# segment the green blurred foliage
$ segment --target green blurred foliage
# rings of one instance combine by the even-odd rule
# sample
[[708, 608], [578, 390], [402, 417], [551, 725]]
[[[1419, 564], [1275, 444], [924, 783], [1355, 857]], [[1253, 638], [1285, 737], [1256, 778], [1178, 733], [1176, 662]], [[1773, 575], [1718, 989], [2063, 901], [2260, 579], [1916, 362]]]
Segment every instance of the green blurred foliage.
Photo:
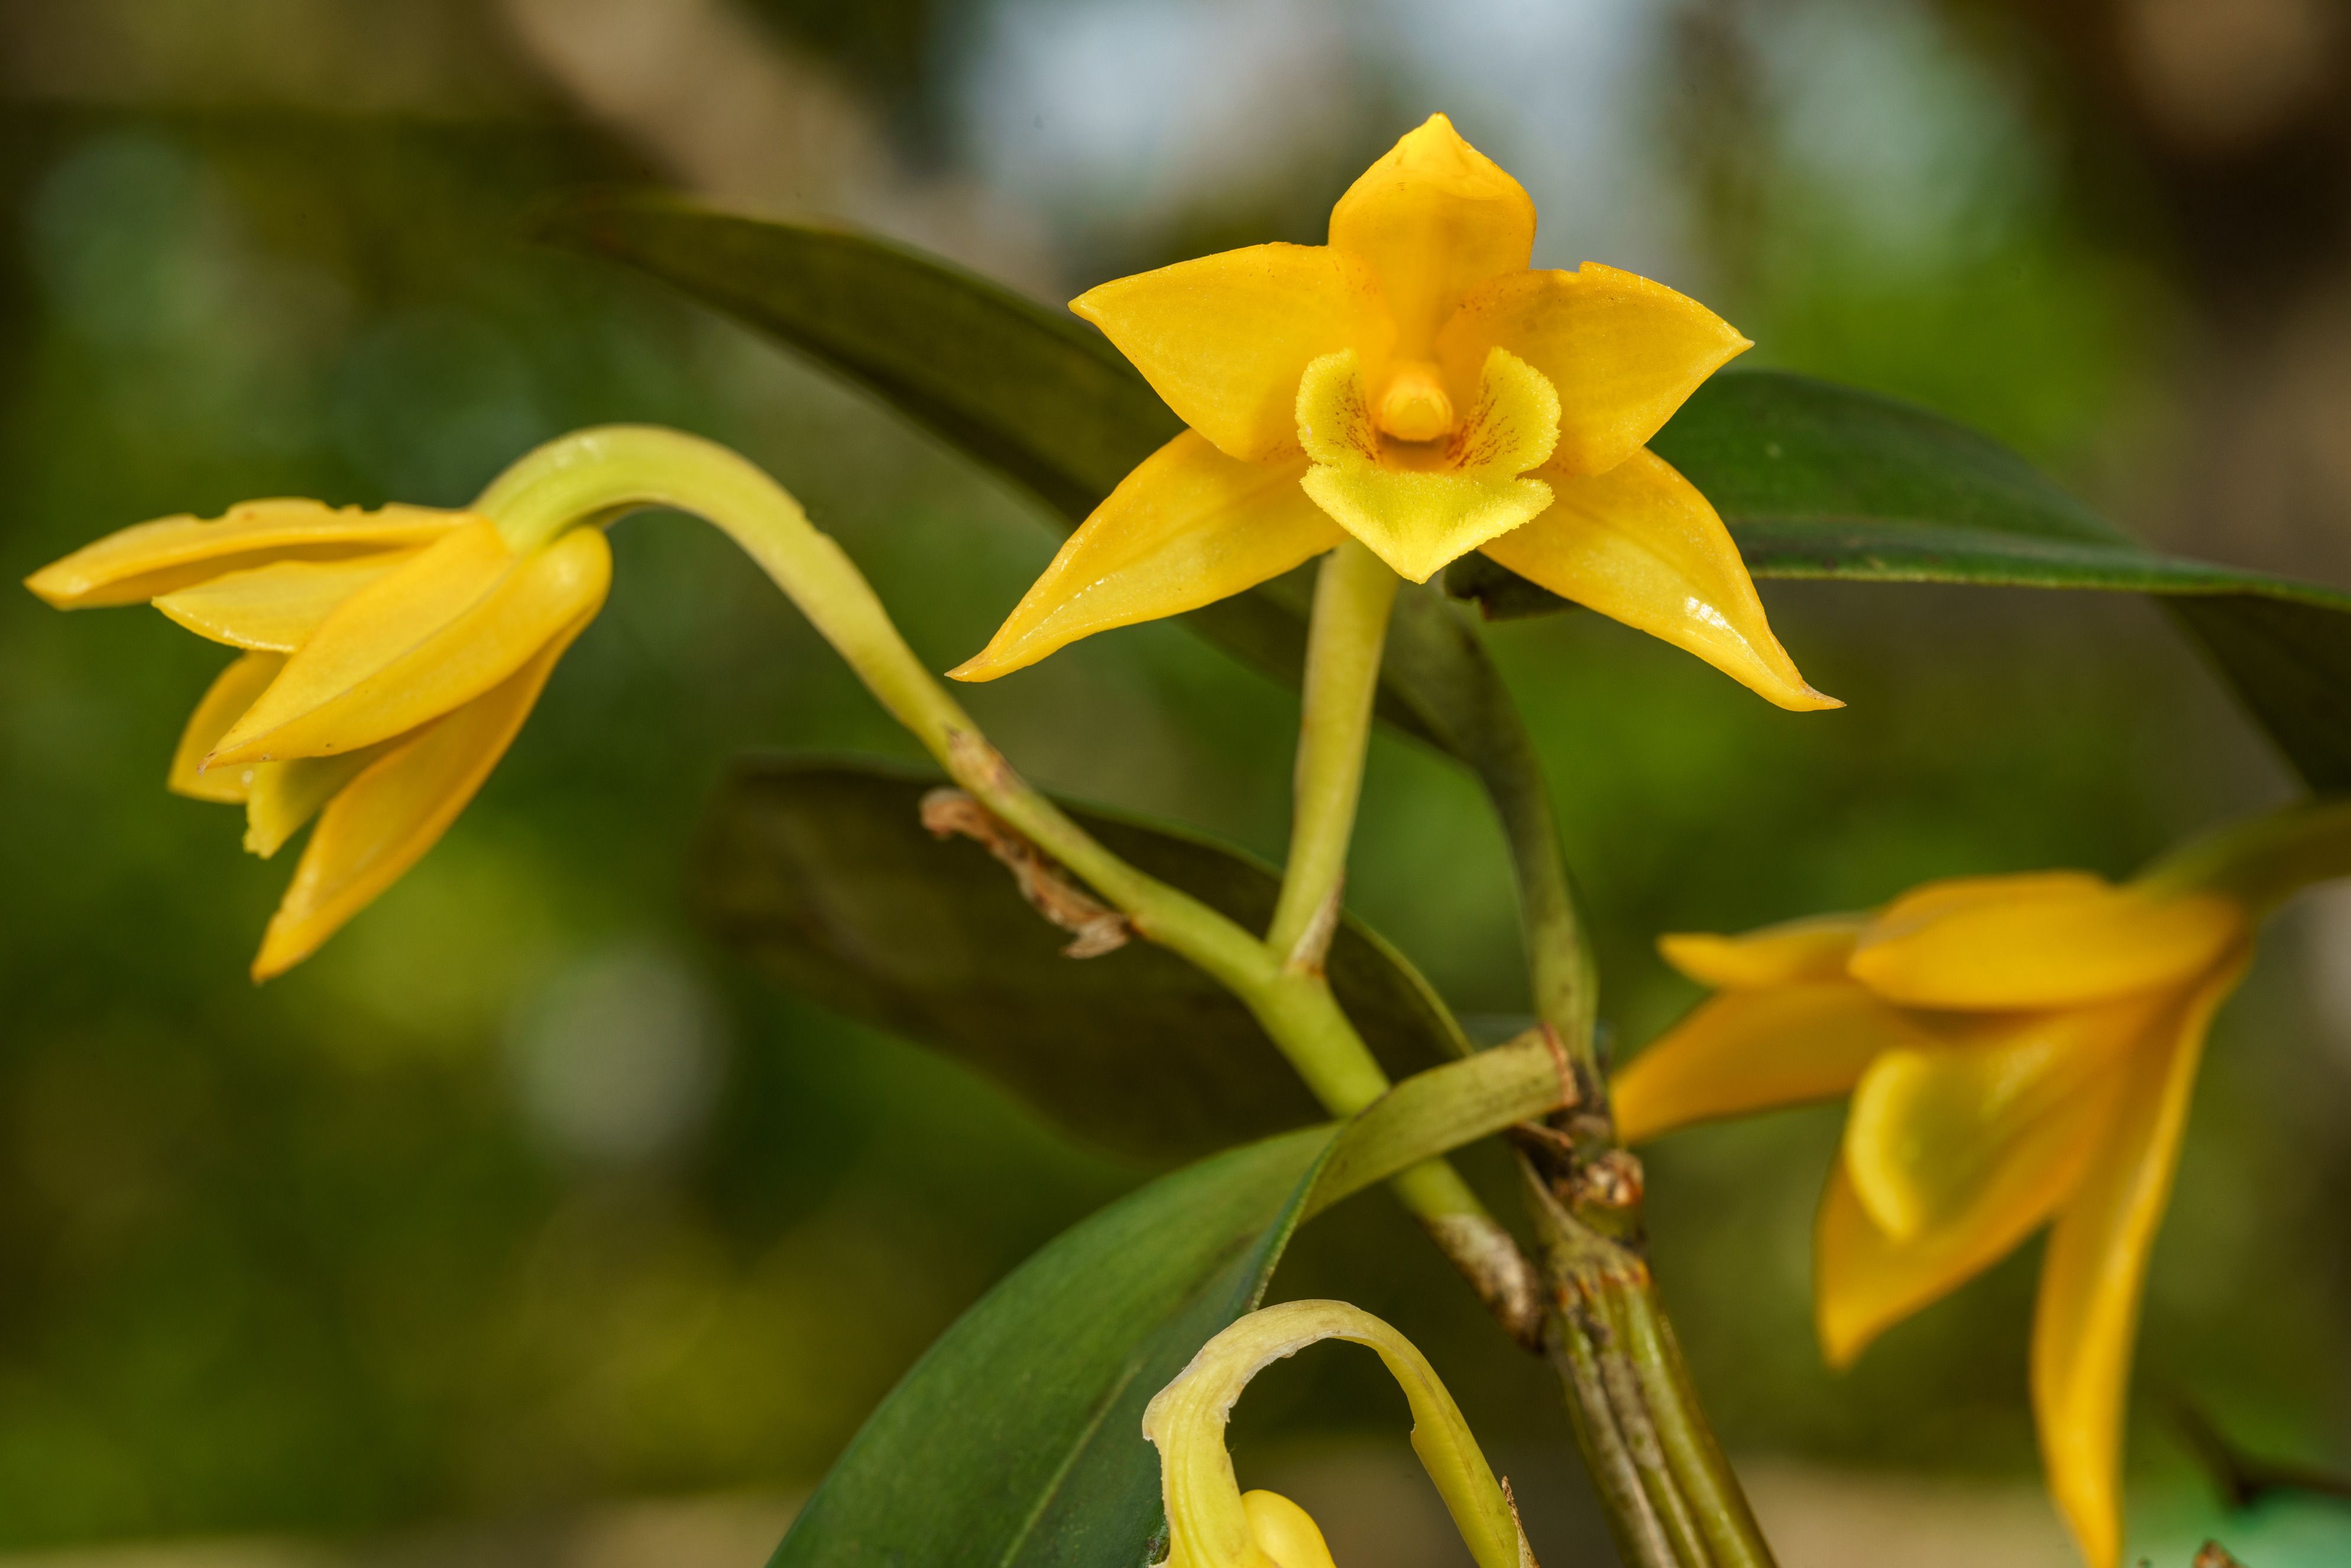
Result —
[[[139, 609], [68, 616], [0, 597], [0, 1547], [137, 1534], [278, 1529], [350, 1531], [647, 1490], [805, 1484], [937, 1328], [1029, 1249], [1142, 1175], [1069, 1146], [965, 1073], [762, 991], [684, 926], [677, 884], [699, 808], [726, 758], [748, 746], [911, 752], [818, 642], [715, 534], [650, 517], [618, 530], [616, 591], [486, 792], [422, 867], [296, 974], [256, 992], [242, 971], [289, 866], [241, 856], [234, 814], [160, 790], [177, 726], [225, 654]], [[576, 126], [280, 112], [38, 110], [0, 110], [0, 548], [17, 574], [122, 523], [271, 494], [458, 504], [529, 443], [595, 420], [657, 419], [731, 441], [777, 473], [846, 544], [939, 668], [976, 648], [1054, 548], [1029, 510], [858, 398], [633, 279], [513, 240], [515, 215], [545, 191], [643, 170]], [[1653, 956], [1653, 936], [1866, 904], [1931, 875], [2070, 863], [2121, 873], [2189, 828], [2283, 795], [2282, 769], [2153, 610], [2137, 601], [1925, 588], [1767, 584], [1775, 626], [1839, 714], [1782, 715], [1687, 657], [1592, 615], [1492, 629], [1542, 747], [1599, 936], [1610, 1023], [1629, 1051], [1695, 996]], [[1912, 142], [1886, 150], [1819, 104], [1791, 116], [1766, 58], [1741, 88], [1693, 34], [1658, 141], [1684, 162], [1691, 228], [1729, 311], [1777, 361], [1917, 396], [2094, 479], [2169, 364], [2179, 307], [2137, 235], [2091, 231], [2010, 61], [1928, 32], [1854, 44], [1830, 19], [1808, 44], [1852, 93], [1917, 81]], [[2026, 1474], [2027, 1255], [1894, 1333], [1845, 1378], [1823, 1371], [1808, 1330], [1809, 1214], [1838, 1128], [1833, 1109], [1677, 1134], [1649, 1158], [1657, 1266], [1706, 1391], [1734, 1448]], [[2218, 1030], [2147, 1313], [2144, 1382], [2191, 1388], [2252, 1436], [2314, 1455], [2351, 1441], [2343, 1078], [2288, 940], [2275, 941]], [[1293, 699], [1165, 624], [1090, 642], [970, 700], [993, 738], [1040, 782], [1280, 849]], [[1392, 737], [1375, 747], [1351, 897], [1464, 1010], [1506, 1022], [1525, 1007], [1500, 841], [1466, 776]], [[1420, 1338], [1494, 1446], [1565, 1466], [1559, 1402], [1376, 1195], [1314, 1226], [1277, 1288], [1353, 1298]], [[1235, 199], [1071, 244], [1089, 277], [1270, 235], [1311, 239], [1343, 174], [1268, 152], [1269, 169]], [[878, 6], [868, 18], [777, 3], [764, 14], [888, 98], [920, 98], [962, 7]], [[1329, 1356], [1270, 1375], [1236, 1427], [1245, 1454], [1302, 1428], [1395, 1420], [1374, 1371]], [[2179, 1476], [2144, 1400], [2138, 1459]], [[1508, 1166], [1484, 1150], [1468, 1164], [1509, 1209]]]
[[[650, 517], [622, 531], [618, 591], [498, 779], [422, 870], [319, 964], [259, 992], [239, 972], [288, 866], [239, 856], [234, 815], [162, 794], [159, 770], [188, 706], [224, 656], [144, 612], [59, 618], [26, 601], [0, 611], [8, 725], [0, 883], [14, 891], [1, 966], [10, 1019], [0, 1055], [11, 1134], [0, 1169], [0, 1235], [13, 1263], [0, 1298], [0, 1542], [266, 1526], [350, 1529], [599, 1492], [803, 1477], [818, 1469], [902, 1365], [994, 1271], [1110, 1192], [1114, 1178], [917, 1055], [737, 987], [681, 928], [677, 879], [703, 795], [726, 756], [754, 743], [904, 750], [819, 643], [716, 538]], [[789, 474], [834, 469], [802, 491], [820, 509], [924, 531], [953, 477], [872, 415], [663, 302], [507, 237], [517, 207], [538, 190], [622, 168], [580, 136], [338, 124], [62, 117], [12, 125], [9, 193], [25, 240], [10, 279], [9, 558], [27, 568], [120, 522], [268, 493], [460, 502], [528, 444], [583, 422], [656, 418], [727, 434]], [[607, 1062], [606, 1102], [665, 1071], [659, 1052], [717, 1055], [718, 1091], [672, 1128], [599, 1133], [593, 1090], [543, 1092], [533, 1010], [601, 979], [609, 1005], [645, 1013], [648, 1061]], [[885, 584], [922, 564], [888, 547], [866, 553]]]

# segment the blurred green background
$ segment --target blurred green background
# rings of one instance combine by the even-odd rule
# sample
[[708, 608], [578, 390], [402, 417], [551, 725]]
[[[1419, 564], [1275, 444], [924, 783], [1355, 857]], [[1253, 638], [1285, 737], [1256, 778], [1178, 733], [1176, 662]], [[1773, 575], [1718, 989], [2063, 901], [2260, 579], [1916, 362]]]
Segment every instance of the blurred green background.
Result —
[[[1540, 265], [1604, 259], [1697, 294], [1758, 340], [1751, 358], [1907, 395], [2006, 438], [2147, 538], [2205, 557], [2351, 583], [2351, 37], [2324, 0], [2121, 0], [2110, 5], [1910, 0], [1489, 0], [1438, 6], [1315, 0], [0, 0], [0, 552], [15, 576], [124, 523], [272, 494], [458, 505], [529, 444], [596, 420], [660, 420], [728, 440], [773, 470], [845, 544], [937, 668], [977, 648], [1057, 542], [1033, 507], [789, 356], [632, 277], [516, 238], [533, 200], [590, 182], [650, 182], [881, 227], [1055, 299], [1137, 267], [1263, 237], [1317, 241], [1331, 201], [1397, 133], [1440, 107], [1537, 197]], [[0, 1551], [228, 1535], [363, 1543], [480, 1524], [543, 1543], [601, 1507], [731, 1495], [789, 1508], [926, 1341], [1031, 1248], [1147, 1174], [1076, 1147], [960, 1069], [763, 991], [684, 920], [684, 853], [721, 766], [747, 746], [913, 753], [761, 578], [707, 529], [647, 517], [618, 530], [615, 592], [482, 797], [424, 863], [306, 967], [258, 991], [243, 970], [291, 866], [243, 857], [235, 814], [161, 791], [172, 738], [223, 654], [142, 610], [68, 616], [0, 599]], [[1608, 1018], [1629, 1051], [1694, 998], [1651, 953], [1653, 936], [1870, 904], [1927, 876], [2070, 863], [2119, 874], [2193, 827], [2291, 792], [2280, 763], [2156, 611], [2138, 600], [1917, 587], [1766, 584], [1775, 628], [1843, 713], [1787, 716], [1666, 647], [1589, 615], [1492, 630], [1541, 743], [1601, 937]], [[2034, 1248], [1890, 1336], [1846, 1377], [1823, 1371], [1808, 1330], [1809, 1216], [1838, 1127], [1834, 1109], [1681, 1134], [1651, 1152], [1656, 1259], [1704, 1390], [1796, 1563], [1927, 1562], [1927, 1534], [1986, 1562], [2064, 1561], [2033, 1484], [2023, 1369]], [[2138, 1540], [2167, 1563], [2215, 1527], [2255, 1566], [2351, 1558], [2351, 1517], [2292, 1503], [2225, 1522], [2162, 1416], [2179, 1392], [2262, 1450], [2351, 1467], [2351, 905], [2317, 894], [2280, 922], [2218, 1031], [2147, 1307], [2133, 1455]], [[1172, 625], [1104, 636], [970, 698], [996, 741], [1049, 786], [1199, 823], [1278, 855], [1295, 700]], [[1277, 1291], [1350, 1296], [1414, 1333], [1455, 1384], [1559, 1561], [1605, 1562], [1547, 1374], [1510, 1354], [1384, 1200], [1367, 1197], [1310, 1232]], [[1467, 1012], [1524, 1008], [1500, 843], [1467, 778], [1405, 741], [1376, 749], [1350, 895]], [[1393, 1486], [1402, 1412], [1372, 1367], [1330, 1353], [1269, 1374], [1235, 1427], [1245, 1474], [1288, 1478], [1355, 1565], [1414, 1559]], [[755, 1515], [707, 1560], [752, 1562], [771, 1529]]]

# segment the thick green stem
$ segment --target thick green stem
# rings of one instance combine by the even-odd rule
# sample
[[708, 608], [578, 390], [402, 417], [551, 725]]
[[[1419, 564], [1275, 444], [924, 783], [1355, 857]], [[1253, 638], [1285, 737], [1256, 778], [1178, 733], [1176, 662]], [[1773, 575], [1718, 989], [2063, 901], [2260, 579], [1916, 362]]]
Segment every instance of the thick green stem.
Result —
[[1686, 1562], [1677, 1552], [1633, 1434], [1627, 1431], [1621, 1380], [1609, 1377], [1604, 1358], [1617, 1354], [1614, 1334], [1599, 1305], [1600, 1288], [1611, 1276], [1624, 1274], [1627, 1263], [1573, 1222], [1530, 1162], [1521, 1162], [1547, 1290], [1544, 1344], [1562, 1384], [1578, 1446], [1601, 1499], [1619, 1555], [1630, 1568], [1707, 1568]]
[[1349, 538], [1328, 554], [1320, 570], [1305, 662], [1301, 727], [1295, 765], [1292, 827], [1284, 879], [1266, 941], [1294, 969], [1319, 969], [1336, 923], [1359, 799], [1386, 627], [1400, 579], [1364, 545]]
[[1617, 1147], [1596, 1040], [1596, 977], [1590, 947], [1531, 737], [1484, 649], [1456, 612], [1435, 594], [1406, 594], [1395, 612], [1388, 682], [1420, 726], [1472, 767], [1493, 802], [1510, 849], [1537, 1014], [1575, 1080], [1582, 1102], [1527, 1143], [1528, 1207], [1540, 1239], [1547, 1348], [1561, 1377], [1582, 1450], [1606, 1507], [1621, 1555], [1642, 1568], [1769, 1568], [1771, 1559], [1682, 1366], [1643, 1260], [1639, 1163]]
[[1671, 1325], [1656, 1302], [1654, 1283], [1645, 1277], [1618, 1292], [1619, 1309], [1613, 1315], [1626, 1338], [1626, 1349], [1677, 1490], [1686, 1498], [1714, 1562], [1723, 1568], [1770, 1568], [1771, 1554], [1735, 1476], [1702, 1416]]
[[1771, 1568], [1775, 1560], [1702, 1413], [1645, 1261], [1627, 1247], [1597, 1235], [1574, 1217], [1531, 1160], [1522, 1166], [1547, 1287], [1547, 1343], [1562, 1379], [1581, 1446], [1610, 1518], [1621, 1556], [1646, 1568]]
[[[1198, 900], [1141, 873], [1107, 851], [1013, 770], [907, 646], [871, 587], [836, 543], [810, 524], [798, 503], [758, 467], [725, 447], [679, 432], [647, 426], [606, 426], [576, 433], [542, 446], [503, 473], [475, 504], [517, 549], [535, 549], [569, 527], [608, 523], [633, 509], [664, 506], [701, 516], [727, 534], [763, 569], [886, 708], [977, 800], [1118, 909], [1139, 934], [1182, 955], [1223, 984], [1249, 1009], [1320, 1101], [1336, 1114], [1353, 1114], [1384, 1092], [1390, 1084], [1319, 972], [1286, 964], [1289, 949], [1267, 944]], [[1531, 1320], [1531, 1272], [1502, 1228], [1449, 1165], [1436, 1160], [1395, 1177], [1393, 1188], [1515, 1333]], [[1358, 639], [1369, 608], [1361, 589], [1344, 596]], [[1381, 602], [1367, 659], [1376, 673]], [[1345, 787], [1345, 823], [1352, 825], [1355, 782]], [[1367, 719], [1357, 718], [1356, 778]]]

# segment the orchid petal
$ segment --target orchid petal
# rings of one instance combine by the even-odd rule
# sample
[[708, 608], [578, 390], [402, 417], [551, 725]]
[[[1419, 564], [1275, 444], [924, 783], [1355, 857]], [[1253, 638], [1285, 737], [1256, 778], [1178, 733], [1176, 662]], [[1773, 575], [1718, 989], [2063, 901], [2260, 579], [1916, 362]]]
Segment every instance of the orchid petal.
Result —
[[172, 621], [211, 640], [237, 647], [290, 653], [302, 645], [348, 597], [413, 559], [416, 550], [388, 550], [327, 561], [281, 559], [258, 567], [228, 572], [154, 599], [154, 606]]
[[1232, 458], [1254, 462], [1292, 450], [1296, 442], [1295, 402], [1301, 376], [1311, 361], [1347, 347], [1382, 353], [1389, 335], [1374, 275], [1366, 263], [1326, 247], [1269, 243], [1207, 256], [1102, 284], [1072, 302], [1071, 309], [1101, 329], [1184, 422]]
[[247, 822], [243, 846], [247, 852], [267, 860], [338, 793], [386, 750], [399, 742], [395, 740], [334, 756], [244, 765], [251, 779], [246, 800]]
[[243, 502], [214, 520], [182, 515], [120, 529], [42, 569], [26, 580], [27, 588], [57, 608], [87, 608], [141, 602], [224, 573], [285, 559], [329, 559], [383, 549], [420, 547], [472, 520], [469, 514], [399, 505], [366, 511], [298, 498]]
[[1924, 1008], [2008, 1009], [2065, 1006], [2109, 998], [2189, 978], [2210, 967], [2245, 930], [2244, 910], [2227, 897], [2209, 893], [2158, 894], [2133, 887], [2116, 887], [2087, 873], [2056, 872], [2024, 875], [1954, 879], [1917, 889], [1887, 905], [1862, 936], [1849, 965], [1854, 977], [1893, 1001]]
[[1537, 472], [1555, 497], [1551, 508], [1521, 527], [1481, 545], [1487, 555], [1522, 577], [1694, 654], [1782, 708], [1804, 712], [1844, 706], [1809, 686], [1771, 631], [1750, 578], [1729, 531], [1703, 496], [1666, 462], [1641, 449], [1602, 475], [1578, 476], [1552, 463]]
[[[1332, 211], [1328, 235], [1332, 248], [1364, 259], [1375, 270], [1398, 335], [1395, 351], [1407, 359], [1431, 358], [1438, 330], [1474, 287], [1498, 275], [1522, 271], [1529, 262], [1536, 224], [1535, 205], [1517, 181], [1460, 137], [1446, 116], [1437, 114], [1404, 137], [1349, 188]], [[1481, 357], [1468, 365], [1473, 377], [1484, 362]]]
[[[1877, 1225], [1860, 1200], [1842, 1157], [1832, 1170], [1816, 1220], [1814, 1241], [1814, 1320], [1824, 1359], [1836, 1370], [1847, 1368], [1887, 1329], [1953, 1291], [2014, 1249], [2044, 1221], [2078, 1175], [2078, 1162], [2052, 1168], [2019, 1166], [2003, 1185], [2007, 1201], [1988, 1201], [1968, 1210], [1959, 1221], [1898, 1241]], [[2042, 1155], [2063, 1151], [2053, 1142], [2034, 1148]]]
[[1602, 475], [1641, 450], [1702, 382], [1752, 343], [1710, 310], [1668, 287], [1618, 269], [1586, 261], [1578, 270], [1524, 271], [1489, 279], [1469, 294], [1438, 336], [1437, 357], [1451, 380], [1471, 375], [1498, 345], [1522, 358], [1553, 382], [1562, 402], [1562, 437], [1552, 465], [1567, 475]]
[[289, 660], [277, 681], [223, 740], [206, 766], [326, 755], [358, 748], [397, 736], [473, 699], [516, 673], [553, 637], [601, 605], [611, 578], [611, 549], [600, 530], [583, 527], [520, 559], [512, 554], [487, 521], [459, 529], [344, 602]]
[[2094, 1008], [1998, 1019], [1943, 1020], [1955, 1042], [1889, 1051], [1872, 1063], [1855, 1089], [1844, 1140], [1844, 1162], [1858, 1196], [1878, 1227], [1896, 1241], [1910, 1241], [1937, 1229], [1972, 1225], [1981, 1211], [2045, 1207], [2087, 1156], [2087, 1128], [2103, 1117], [2116, 1060], [2149, 1023], [2156, 1003], [2137, 999]]
[[[1541, 464], [1554, 441], [1557, 401], [1546, 381], [1499, 350], [1489, 361], [1471, 415], [1437, 454], [1414, 454], [1386, 441], [1373, 425], [1357, 355], [1352, 350], [1314, 361], [1301, 382], [1297, 408], [1300, 435], [1312, 464], [1301, 483], [1317, 505], [1406, 580], [1421, 583], [1460, 555], [1539, 515], [1552, 500], [1542, 481], [1518, 476]], [[1437, 465], [1415, 468], [1390, 464], [1426, 455]]]
[[2112, 1123], [2053, 1228], [2043, 1260], [2032, 1343], [2032, 1376], [2036, 1423], [2051, 1490], [2091, 1568], [2114, 1568], [2122, 1550], [2120, 1472], [2125, 1405], [2147, 1262], [2168, 1198], [2201, 1051], [2212, 1017], [2243, 974], [2249, 954], [2241, 946], [2166, 1013], [2133, 1053]]
[[545, 643], [518, 669], [478, 697], [386, 749], [326, 805], [251, 968], [256, 982], [273, 977], [302, 960], [413, 866], [439, 839], [480, 788], [522, 726], [565, 648], [592, 617], [592, 609]]
[[1869, 917], [1861, 915], [1837, 914], [1783, 922], [1737, 936], [1705, 934], [1668, 934], [1658, 938], [1659, 951], [1672, 966], [1689, 978], [1715, 988], [1752, 988], [1794, 982], [1844, 979], [1854, 942]]
[[1029, 665], [1074, 641], [1099, 632], [1178, 613], [1245, 591], [1336, 546], [1344, 532], [1299, 488], [1305, 460], [1247, 464], [1224, 455], [1199, 434], [1187, 430], [1136, 467], [1074, 533], [981, 653], [950, 673], [956, 679], [984, 682]]
[[206, 690], [183, 730], [167, 777], [166, 786], [172, 792], [200, 800], [234, 804], [246, 801], [252, 779], [251, 768], [231, 768], [204, 772], [201, 765], [219, 740], [275, 679], [286, 662], [281, 654], [249, 652], [225, 667]]
[[1641, 1053], [1611, 1082], [1611, 1100], [1620, 1137], [1634, 1145], [1695, 1123], [1832, 1098], [1848, 1092], [1880, 1051], [1920, 1043], [1927, 1038], [1899, 1012], [1847, 980], [1727, 992], [1707, 1000]]

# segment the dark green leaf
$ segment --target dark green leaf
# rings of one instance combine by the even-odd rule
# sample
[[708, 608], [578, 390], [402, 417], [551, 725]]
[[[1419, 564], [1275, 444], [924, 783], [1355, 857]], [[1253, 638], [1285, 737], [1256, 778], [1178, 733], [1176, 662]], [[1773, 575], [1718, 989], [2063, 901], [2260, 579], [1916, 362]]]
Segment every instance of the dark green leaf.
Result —
[[2351, 787], [2351, 638], [2343, 611], [2328, 605], [2250, 593], [2179, 596], [2167, 601], [2175, 617], [2198, 637], [2310, 785], [2322, 792]]
[[1072, 520], [1082, 518], [1130, 469], [1182, 429], [1173, 413], [1092, 328], [947, 263], [852, 230], [762, 220], [719, 212], [663, 193], [589, 192], [541, 209], [531, 225], [538, 236], [629, 263], [783, 340], [868, 389], [946, 442], [1026, 486]]
[[1411, 1079], [1340, 1129], [1314, 1127], [1224, 1153], [1155, 1182], [1065, 1233], [1010, 1275], [938, 1340], [875, 1413], [796, 1521], [770, 1568], [1142, 1568], [1161, 1520], [1156, 1455], [1139, 1433], [1143, 1407], [1207, 1339], [1258, 1303], [1296, 1225], [1326, 1207], [1413, 1164], [1553, 1108], [1561, 1088], [1550, 1054], [1539, 1042], [1502, 1047]]
[[[1313, 1120], [1321, 1113], [1287, 1064], [1238, 1001], [1184, 959], [1141, 940], [1089, 960], [1060, 956], [1069, 937], [1027, 907], [1007, 871], [973, 841], [935, 839], [919, 822], [920, 798], [945, 779], [873, 762], [767, 758], [739, 761], [716, 802], [695, 876], [695, 901], [704, 924], [784, 988], [969, 1062], [1081, 1137], [1152, 1159], [1186, 1155]], [[1406, 1073], [1468, 1051], [1448, 1014], [1407, 962], [1351, 919], [1333, 942], [1327, 966], [1334, 993], [1392, 1075]], [[1257, 930], [1274, 908], [1279, 877], [1247, 855], [1194, 836], [1103, 812], [1071, 808], [1071, 814], [1117, 855]]]
[[[2322, 789], [2351, 787], [2351, 595], [2313, 584], [2157, 553], [2137, 544], [2004, 447], [1928, 413], [1876, 395], [1779, 371], [1727, 371], [1702, 386], [1651, 444], [1708, 496], [1731, 527], [1756, 576], [2139, 591], [2158, 596], [2201, 644], [2311, 785]], [[1538, 613], [1567, 604], [1479, 556], [1448, 572], [1447, 587], [1499, 615]]]

